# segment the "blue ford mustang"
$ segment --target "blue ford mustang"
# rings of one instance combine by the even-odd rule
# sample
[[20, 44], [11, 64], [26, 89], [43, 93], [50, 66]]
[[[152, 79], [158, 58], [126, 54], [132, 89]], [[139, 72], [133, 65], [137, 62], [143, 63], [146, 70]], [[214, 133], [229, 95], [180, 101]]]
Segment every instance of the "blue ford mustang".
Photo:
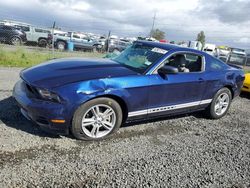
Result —
[[113, 133], [126, 121], [157, 117], [173, 114], [187, 113], [193, 111], [204, 110], [209, 117], [215, 119], [220, 118], [226, 114], [230, 106], [232, 99], [239, 95], [244, 79], [244, 75], [243, 71], [225, 64], [219, 60], [203, 52], [177, 46], [158, 43], [142, 41], [136, 41], [118, 56], [112, 59], [86, 59], [74, 58], [53, 60], [24, 70], [20, 73], [21, 80], [17, 82], [14, 88], [13, 95], [18, 103], [24, 116], [38, 124], [41, 128], [55, 132], [59, 134], [67, 134], [71, 131], [76, 138], [86, 140], [96, 140], [104, 138]]

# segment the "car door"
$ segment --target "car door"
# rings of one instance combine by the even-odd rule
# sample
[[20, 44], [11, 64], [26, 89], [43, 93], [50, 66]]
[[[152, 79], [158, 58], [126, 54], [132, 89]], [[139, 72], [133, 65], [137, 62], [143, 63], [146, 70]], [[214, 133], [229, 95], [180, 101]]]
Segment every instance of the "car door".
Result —
[[34, 32], [35, 32], [33, 27], [29, 26], [21, 26], [22, 30], [26, 33], [26, 37], [28, 42], [33, 42], [34, 40], [34, 35], [33, 37]]
[[[188, 52], [186, 53], [181, 53], [186, 59], [187, 64], [189, 64], [190, 68], [190, 72], [179, 72], [176, 74], [169, 74], [164, 77], [158, 74], [156, 69], [150, 76], [150, 83], [151, 81], [149, 92], [149, 96], [148, 115], [149, 117], [168, 114], [171, 113], [178, 113], [186, 111], [196, 110], [202, 102], [201, 99], [204, 94], [206, 86], [206, 82], [204, 80], [204, 69], [205, 59], [202, 55], [191, 54]], [[194, 60], [188, 60], [188, 55], [190, 58], [190, 55], [194, 57]], [[163, 63], [169, 64], [168, 60]], [[197, 66], [193, 66], [196, 62]], [[196, 68], [200, 66], [200, 69]]]
[[80, 35], [76, 34], [73, 33], [71, 40], [74, 44], [74, 45], [76, 48], [80, 48], [82, 45], [82, 40]]
[[89, 37], [84, 37], [83, 40], [83, 45], [87, 48], [92, 48], [94, 42], [93, 39], [92, 39]]

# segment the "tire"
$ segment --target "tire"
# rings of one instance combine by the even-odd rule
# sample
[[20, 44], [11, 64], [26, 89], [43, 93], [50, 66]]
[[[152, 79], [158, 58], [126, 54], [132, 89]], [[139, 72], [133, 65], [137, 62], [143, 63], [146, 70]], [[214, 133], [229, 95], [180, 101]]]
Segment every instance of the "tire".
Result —
[[96, 98], [81, 105], [76, 111], [73, 117], [71, 131], [74, 137], [81, 140], [100, 140], [105, 138], [112, 134], [118, 130], [122, 123], [123, 115], [122, 110], [119, 104], [115, 100], [108, 98]]
[[48, 43], [46, 39], [39, 39], [38, 44], [39, 47], [45, 47], [43, 48], [47, 47]]
[[92, 50], [92, 52], [96, 53], [97, 51], [97, 46], [94, 46]]
[[116, 48], [111, 52], [115, 54], [120, 54], [122, 52], [118, 51], [120, 50]]
[[66, 43], [62, 41], [58, 41], [57, 44], [57, 49], [62, 50], [66, 50]]
[[22, 44], [22, 41], [19, 37], [15, 36], [11, 38], [10, 43], [13, 45], [18, 46]]
[[216, 93], [211, 103], [205, 111], [205, 113], [209, 118], [213, 119], [217, 119], [221, 118], [226, 115], [227, 112], [230, 107], [232, 100], [232, 95], [231, 91], [227, 88], [222, 88]]

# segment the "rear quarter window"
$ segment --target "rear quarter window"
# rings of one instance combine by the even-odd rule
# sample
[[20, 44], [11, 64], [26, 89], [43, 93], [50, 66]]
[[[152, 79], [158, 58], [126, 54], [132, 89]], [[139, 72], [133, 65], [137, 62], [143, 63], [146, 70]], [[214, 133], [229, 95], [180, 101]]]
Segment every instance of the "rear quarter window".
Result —
[[217, 71], [223, 70], [227, 68], [227, 65], [219, 60], [218, 60], [214, 58], [213, 59], [211, 58], [207, 64], [207, 68], [208, 70]]

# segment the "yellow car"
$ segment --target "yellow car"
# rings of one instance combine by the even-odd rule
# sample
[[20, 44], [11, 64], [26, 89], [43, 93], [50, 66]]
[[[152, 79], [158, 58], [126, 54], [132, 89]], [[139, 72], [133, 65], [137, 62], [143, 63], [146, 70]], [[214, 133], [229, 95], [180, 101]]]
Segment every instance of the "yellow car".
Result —
[[249, 92], [250, 92], [250, 73], [246, 73], [248, 74], [245, 74], [245, 80], [243, 86], [242, 91]]

